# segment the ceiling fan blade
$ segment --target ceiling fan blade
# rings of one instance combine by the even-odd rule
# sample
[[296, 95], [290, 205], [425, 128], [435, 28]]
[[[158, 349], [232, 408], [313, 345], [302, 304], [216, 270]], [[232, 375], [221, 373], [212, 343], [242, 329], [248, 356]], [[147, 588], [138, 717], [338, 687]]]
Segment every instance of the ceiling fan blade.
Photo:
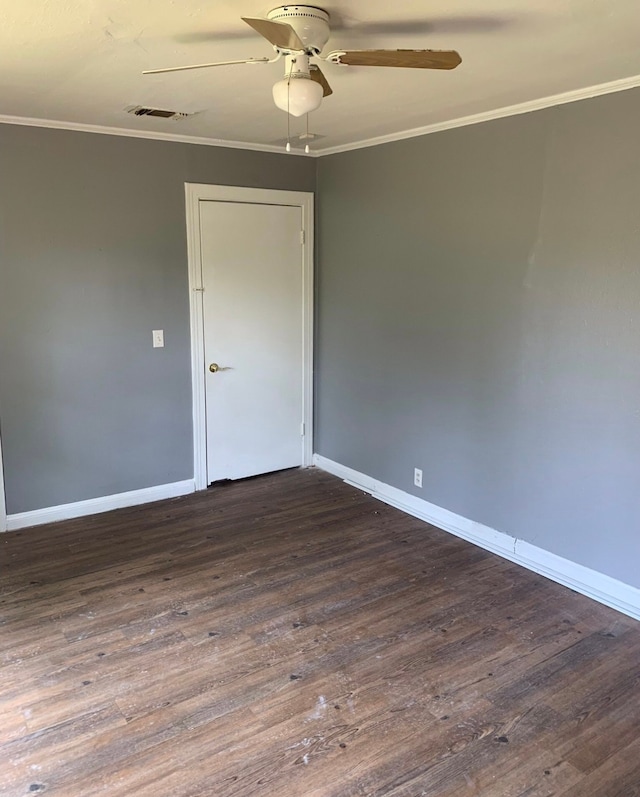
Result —
[[330, 96], [333, 92], [333, 91], [326, 78], [318, 66], [313, 63], [310, 67], [310, 78], [321, 85], [323, 89], [323, 97]]
[[250, 18], [242, 17], [242, 20], [252, 27], [256, 31], [270, 42], [273, 46], [281, 49], [297, 51], [305, 51], [305, 46], [291, 25], [261, 18]]
[[265, 58], [252, 58], [250, 59], [236, 60], [184, 66], [156, 69], [143, 71], [143, 75], [181, 71], [205, 68], [229, 65], [246, 64], [269, 63], [271, 59]]
[[327, 59], [336, 63], [349, 65], [435, 69], [453, 69], [459, 65], [462, 59], [456, 51], [418, 50], [357, 50], [343, 52], [337, 51], [328, 55]]
[[393, 35], [398, 36], [416, 34], [452, 34], [492, 32], [515, 26], [527, 19], [524, 14], [513, 15], [497, 14], [481, 15], [483, 14], [441, 15], [429, 14], [428, 18], [410, 18], [399, 20], [386, 19], [375, 22], [363, 22], [331, 12], [331, 28], [334, 33], [346, 33], [351, 38], [379, 35]]

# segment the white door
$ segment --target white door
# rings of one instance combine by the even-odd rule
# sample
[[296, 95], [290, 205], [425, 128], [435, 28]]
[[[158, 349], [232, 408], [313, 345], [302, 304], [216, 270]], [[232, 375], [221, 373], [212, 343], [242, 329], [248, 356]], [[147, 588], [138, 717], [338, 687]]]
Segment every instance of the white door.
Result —
[[303, 464], [303, 380], [304, 370], [302, 207], [241, 202], [199, 201], [199, 217], [203, 299], [207, 480], [236, 479], [297, 466]]

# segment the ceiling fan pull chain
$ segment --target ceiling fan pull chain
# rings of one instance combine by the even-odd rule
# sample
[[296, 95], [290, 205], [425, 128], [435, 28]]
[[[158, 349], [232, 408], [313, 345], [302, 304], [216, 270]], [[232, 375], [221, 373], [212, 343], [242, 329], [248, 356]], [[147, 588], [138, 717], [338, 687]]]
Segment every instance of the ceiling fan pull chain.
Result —
[[291, 69], [288, 74], [287, 83], [287, 136], [286, 151], [289, 152], [291, 151], [290, 135], [290, 124], [289, 101], [289, 96], [291, 77]]

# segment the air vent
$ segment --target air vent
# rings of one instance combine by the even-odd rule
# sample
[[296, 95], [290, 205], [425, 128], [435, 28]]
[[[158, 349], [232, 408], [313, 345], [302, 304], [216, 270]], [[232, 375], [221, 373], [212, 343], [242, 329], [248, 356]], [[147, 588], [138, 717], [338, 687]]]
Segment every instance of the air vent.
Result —
[[192, 114], [185, 113], [169, 110], [160, 109], [141, 106], [133, 106], [125, 109], [127, 113], [137, 116], [147, 116], [166, 119], [178, 120], [186, 118]]

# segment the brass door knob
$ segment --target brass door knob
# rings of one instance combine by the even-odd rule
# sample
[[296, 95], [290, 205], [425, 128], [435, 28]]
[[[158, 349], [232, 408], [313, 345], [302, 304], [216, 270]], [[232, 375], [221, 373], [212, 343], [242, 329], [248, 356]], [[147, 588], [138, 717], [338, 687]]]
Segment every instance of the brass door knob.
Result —
[[209, 371], [213, 373], [216, 373], [219, 369], [219, 365], [216, 363], [211, 363], [209, 366]]

